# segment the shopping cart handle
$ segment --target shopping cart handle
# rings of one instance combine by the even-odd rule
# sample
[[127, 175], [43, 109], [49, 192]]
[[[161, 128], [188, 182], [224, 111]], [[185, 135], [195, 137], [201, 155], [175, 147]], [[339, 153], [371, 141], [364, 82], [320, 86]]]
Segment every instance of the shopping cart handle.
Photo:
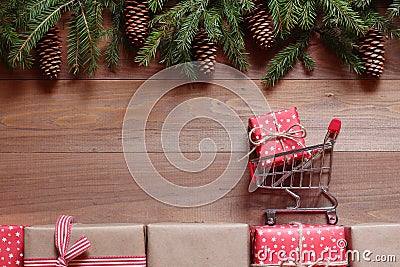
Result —
[[332, 119], [329, 125], [328, 130], [331, 134], [339, 134], [341, 127], [341, 120], [337, 118], [333, 118], [335, 119]]

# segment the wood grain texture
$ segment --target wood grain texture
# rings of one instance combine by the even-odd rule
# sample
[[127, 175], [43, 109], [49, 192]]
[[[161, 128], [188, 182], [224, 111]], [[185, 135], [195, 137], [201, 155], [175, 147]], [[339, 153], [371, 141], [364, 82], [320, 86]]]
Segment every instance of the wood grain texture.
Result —
[[[143, 81], [78, 80], [51, 81], [13, 80], [4, 80], [0, 85], [0, 152], [122, 152], [122, 125], [126, 109], [131, 98]], [[400, 151], [399, 127], [400, 111], [400, 80], [383, 80], [373, 85], [370, 81], [350, 80], [309, 80], [305, 81], [289, 80], [273, 89], [261, 90], [273, 110], [288, 107], [297, 106], [301, 120], [308, 131], [307, 144], [321, 143], [331, 118], [338, 117], [343, 120], [343, 129], [337, 145], [337, 151]], [[245, 102], [231, 92], [218, 86], [201, 84], [193, 84], [179, 87], [166, 94], [157, 102], [149, 116], [146, 129], [147, 152], [163, 152], [160, 139], [163, 122], [168, 114], [177, 106], [197, 97], [205, 97], [219, 100], [232, 108], [242, 119], [242, 126], [233, 120], [225, 119], [219, 123], [204, 119], [194, 120], [184, 126], [180, 136], [180, 149], [185, 152], [196, 152], [200, 141], [208, 136], [217, 143], [218, 151], [223, 152], [231, 151], [229, 144], [229, 137], [223, 126], [233, 128], [233, 138], [239, 142], [236, 152], [244, 152], [248, 150], [244, 128], [247, 124], [247, 119], [251, 114]], [[194, 104], [188, 107], [191, 116], [202, 115], [203, 110], [218, 113], [212, 106], [199, 107]], [[233, 81], [231, 87], [245, 92], [247, 83], [243, 81]], [[144, 106], [152, 104], [150, 99], [157, 94], [155, 88], [146, 92], [148, 102], [143, 102]], [[131, 134], [134, 136], [144, 129], [134, 128]], [[155, 86], [165, 86], [165, 81], [159, 81]], [[139, 148], [133, 147], [129, 151], [143, 152]], [[177, 128], [183, 126], [177, 122]]]
[[[149, 196], [134, 182], [125, 162], [122, 145], [122, 128], [126, 109], [130, 100], [146, 80], [164, 67], [156, 62], [147, 68], [139, 67], [133, 60], [135, 54], [121, 55], [120, 69], [112, 73], [102, 65], [94, 77], [80, 76], [76, 79], [68, 73], [66, 61], [66, 44], [64, 39], [64, 61], [59, 81], [45, 81], [37, 70], [10, 72], [0, 63], [0, 223], [52, 224], [59, 214], [73, 214], [82, 223], [133, 222], [146, 223], [168, 221], [211, 221], [240, 222], [252, 224], [263, 224], [262, 208], [285, 207], [293, 204], [293, 200], [283, 192], [258, 191], [251, 194], [247, 191], [249, 176], [247, 169], [235, 188], [220, 200], [198, 208], [179, 208], [160, 203]], [[364, 79], [348, 72], [346, 67], [314, 35], [309, 51], [317, 63], [314, 73], [306, 73], [300, 63], [275, 88], [265, 89], [258, 79], [265, 73], [267, 61], [277, 50], [267, 52], [259, 51], [248, 36], [246, 41], [250, 52], [249, 59], [252, 65], [247, 73], [260, 89], [273, 110], [297, 106], [302, 123], [308, 129], [307, 144], [321, 143], [331, 117], [342, 118], [343, 126], [336, 147], [331, 191], [339, 200], [339, 223], [348, 225], [365, 222], [400, 222], [400, 188], [398, 180], [400, 152], [400, 86], [399, 41], [388, 41], [387, 46], [385, 72], [380, 81]], [[167, 180], [182, 186], [202, 186], [214, 180], [225, 170], [230, 152], [242, 155], [248, 151], [246, 138], [243, 134], [248, 117], [252, 115], [245, 101], [223, 87], [198, 83], [179, 87], [167, 93], [156, 103], [149, 116], [146, 126], [146, 149], [129, 146], [126, 150], [134, 157], [143, 157], [147, 151], [155, 167]], [[160, 141], [163, 124], [167, 117], [176, 108], [186, 103], [183, 114], [195, 117], [210, 113], [221, 115], [224, 119], [219, 121], [203, 118], [192, 120], [183, 127], [179, 136], [179, 147], [174, 147], [169, 155], [174, 161], [180, 149], [188, 159], [194, 160], [199, 157], [199, 144], [205, 137], [215, 141], [217, 152], [213, 164], [202, 172], [190, 173], [177, 169], [166, 158]], [[300, 221], [314, 223], [326, 223], [325, 215], [301, 215], [279, 216], [278, 222]], [[172, 81], [159, 80], [139, 105], [146, 107], [153, 104], [150, 99]], [[303, 204], [325, 205], [326, 201], [314, 192], [302, 192]], [[245, 80], [226, 80], [231, 87], [242, 93], [248, 93], [250, 88]], [[209, 98], [221, 101], [220, 105], [203, 105], [190, 101], [197, 98]], [[243, 124], [225, 116], [222, 105], [229, 106], [239, 117]], [[66, 36], [66, 18], [60, 21], [61, 35]], [[130, 136], [138, 136], [143, 128], [130, 130]], [[207, 155], [212, 155], [212, 147], [201, 150]], [[174, 116], [176, 128], [184, 126]], [[219, 62], [226, 63], [221, 53], [217, 56]], [[238, 142], [234, 150], [230, 143], [232, 139]], [[110, 17], [106, 14], [105, 26], [109, 25]], [[151, 179], [155, 179], [148, 169], [144, 169]], [[235, 171], [243, 171], [239, 165], [234, 165]], [[231, 128], [231, 138], [225, 128]], [[147, 115], [139, 112], [137, 118]]]
[[[223, 198], [206, 206], [194, 208], [178, 208], [163, 204], [146, 195], [137, 185], [131, 177], [121, 153], [0, 153], [0, 161], [2, 166], [0, 170], [2, 197], [0, 201], [0, 222], [5, 223], [17, 223], [40, 224], [52, 223], [60, 213], [74, 214], [80, 222], [90, 223], [109, 222], [139, 222], [146, 223], [164, 221], [217, 221], [240, 222], [258, 224], [263, 223], [262, 208], [282, 207], [293, 204], [291, 199], [283, 192], [269, 192], [260, 190], [251, 194], [247, 192], [249, 177], [247, 170], [234, 189]], [[386, 152], [373, 153], [361, 152], [340, 152], [335, 155], [331, 192], [336, 195], [340, 203], [338, 211], [341, 224], [351, 224], [359, 222], [374, 222], [379, 221], [400, 222], [399, 206], [400, 202], [398, 196], [400, 192], [396, 175], [400, 170], [397, 163], [400, 153]], [[224, 168], [228, 157], [221, 153], [210, 168], [196, 174], [181, 174], [158, 152], [151, 157], [157, 169], [173, 183], [189, 186], [198, 186], [209, 182], [218, 177], [218, 172]], [[312, 194], [302, 193], [304, 205], [325, 205], [324, 200]], [[303, 222], [325, 222], [325, 215], [305, 215], [300, 217]], [[294, 219], [299, 220], [299, 215], [279, 215], [278, 222], [287, 222]], [[371, 167], [376, 165], [377, 157], [380, 163], [379, 168]]]

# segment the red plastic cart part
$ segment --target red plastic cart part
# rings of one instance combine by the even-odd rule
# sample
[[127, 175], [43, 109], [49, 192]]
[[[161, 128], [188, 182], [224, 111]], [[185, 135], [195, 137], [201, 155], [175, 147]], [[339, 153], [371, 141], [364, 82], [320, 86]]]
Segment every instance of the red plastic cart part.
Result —
[[335, 119], [332, 119], [329, 125], [328, 130], [331, 134], [338, 134], [340, 132], [341, 126], [341, 120], [337, 118], [333, 118]]

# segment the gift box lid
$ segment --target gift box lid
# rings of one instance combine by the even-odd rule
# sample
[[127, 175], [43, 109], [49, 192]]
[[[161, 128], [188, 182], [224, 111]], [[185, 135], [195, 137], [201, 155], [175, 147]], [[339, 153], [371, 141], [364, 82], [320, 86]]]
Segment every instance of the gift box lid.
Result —
[[[70, 245], [81, 236], [86, 235], [91, 244], [91, 248], [84, 254], [87, 256], [124, 256], [145, 255], [145, 229], [143, 224], [74, 224], [72, 227], [71, 240]], [[41, 257], [48, 258], [57, 257], [57, 252], [55, 246], [54, 235], [55, 225], [43, 225], [41, 226], [33, 226], [25, 228], [25, 258], [32, 258]]]
[[244, 267], [250, 265], [250, 250], [249, 227], [247, 224], [232, 223], [156, 223], [147, 225], [148, 243], [148, 264], [153, 267], [186, 266], [197, 266], [206, 267], [210, 266], [226, 267], [237, 266]]

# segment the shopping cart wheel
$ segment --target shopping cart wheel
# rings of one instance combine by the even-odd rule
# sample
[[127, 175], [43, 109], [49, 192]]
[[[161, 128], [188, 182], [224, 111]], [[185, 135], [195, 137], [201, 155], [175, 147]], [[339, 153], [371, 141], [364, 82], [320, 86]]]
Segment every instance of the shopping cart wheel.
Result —
[[266, 225], [270, 225], [271, 226], [276, 224], [276, 210], [266, 210], [265, 213], [266, 217], [265, 219], [265, 223]]
[[327, 213], [328, 220], [328, 224], [333, 225], [337, 224], [338, 220], [338, 215], [337, 217], [336, 210], [334, 209], [330, 210], [328, 210]]

